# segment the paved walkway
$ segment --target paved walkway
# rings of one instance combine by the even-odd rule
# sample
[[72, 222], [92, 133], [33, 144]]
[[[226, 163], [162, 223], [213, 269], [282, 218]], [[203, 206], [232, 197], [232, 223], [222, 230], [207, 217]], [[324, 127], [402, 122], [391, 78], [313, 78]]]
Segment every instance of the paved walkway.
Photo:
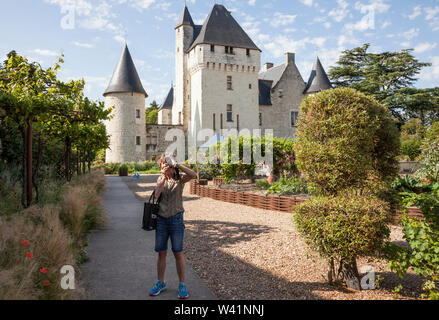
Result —
[[[87, 250], [90, 261], [84, 264], [81, 274], [81, 283], [86, 290], [88, 299], [107, 300], [119, 299], [138, 300], [156, 299], [165, 300], [177, 299], [178, 278], [176, 273], [175, 260], [171, 251], [168, 251], [167, 267], [166, 272], [167, 290], [157, 297], [150, 297], [147, 293], [156, 280], [156, 254], [154, 250], [155, 232], [141, 230], [141, 223], [143, 211], [143, 203], [137, 200], [120, 177], [107, 177], [108, 182], [107, 188], [102, 194], [106, 215], [109, 221], [105, 230], [94, 231], [90, 236]], [[216, 299], [204, 283], [187, 263], [186, 268], [186, 281], [191, 299]]]

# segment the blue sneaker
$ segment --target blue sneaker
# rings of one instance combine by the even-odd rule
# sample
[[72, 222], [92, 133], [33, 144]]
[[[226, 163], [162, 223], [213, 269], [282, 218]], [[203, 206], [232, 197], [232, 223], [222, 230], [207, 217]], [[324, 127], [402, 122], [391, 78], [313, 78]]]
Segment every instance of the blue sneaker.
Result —
[[179, 284], [178, 297], [180, 299], [185, 299], [189, 297], [189, 295], [187, 291], [187, 288], [185, 283], [181, 283]]
[[162, 291], [166, 290], [166, 281], [162, 282], [158, 280], [157, 280], [153, 288], [149, 291], [149, 295], [152, 296], [158, 296]]

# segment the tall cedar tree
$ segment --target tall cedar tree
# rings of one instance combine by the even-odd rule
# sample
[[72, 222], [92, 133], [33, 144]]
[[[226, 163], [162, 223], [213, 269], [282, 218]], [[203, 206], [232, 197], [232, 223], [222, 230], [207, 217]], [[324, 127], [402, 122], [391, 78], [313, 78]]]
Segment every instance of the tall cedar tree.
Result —
[[335, 66], [330, 68], [328, 75], [335, 87], [352, 87], [366, 94], [371, 95], [389, 109], [394, 117], [402, 123], [413, 117], [419, 118], [423, 121], [424, 125], [430, 124], [433, 120], [439, 116], [439, 88], [425, 89], [419, 89], [412, 87], [417, 80], [416, 76], [423, 67], [431, 66], [431, 63], [419, 62], [411, 53], [414, 49], [404, 49], [398, 52], [369, 53], [368, 50], [371, 44], [364, 44], [363, 46], [348, 50], [343, 51], [341, 56]]

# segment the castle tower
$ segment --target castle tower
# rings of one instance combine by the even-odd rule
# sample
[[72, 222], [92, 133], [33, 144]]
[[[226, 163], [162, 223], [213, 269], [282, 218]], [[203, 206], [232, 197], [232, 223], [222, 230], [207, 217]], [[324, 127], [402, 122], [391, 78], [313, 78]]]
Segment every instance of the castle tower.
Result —
[[304, 94], [308, 95], [312, 95], [321, 91], [332, 88], [332, 86], [328, 77], [318, 57], [316, 57], [316, 60], [313, 66], [307, 85], [305, 89]]
[[187, 69], [189, 74], [190, 96], [191, 123], [188, 134], [193, 138], [196, 130], [209, 128], [218, 133], [223, 129], [250, 129], [258, 129], [259, 101], [258, 75], [260, 67], [260, 50], [223, 5], [215, 5], [199, 31], [195, 29], [197, 34], [187, 53]]
[[176, 79], [174, 97], [174, 104], [172, 110], [172, 124], [177, 125], [183, 124], [184, 130], [187, 133], [187, 126], [190, 119], [190, 79], [187, 70], [187, 56], [186, 54], [190, 47], [194, 39], [195, 26], [189, 11], [187, 7], [185, 6], [181, 16], [175, 28], [176, 35], [175, 62], [175, 71]]
[[108, 87], [104, 94], [106, 107], [113, 107], [112, 114], [113, 118], [107, 122], [107, 134], [110, 135], [110, 148], [106, 152], [106, 162], [124, 163], [131, 162], [143, 162], [146, 158], [146, 136], [145, 113], [145, 100], [148, 96], [142, 85], [130, 53], [125, 43], [120, 59], [114, 72]]

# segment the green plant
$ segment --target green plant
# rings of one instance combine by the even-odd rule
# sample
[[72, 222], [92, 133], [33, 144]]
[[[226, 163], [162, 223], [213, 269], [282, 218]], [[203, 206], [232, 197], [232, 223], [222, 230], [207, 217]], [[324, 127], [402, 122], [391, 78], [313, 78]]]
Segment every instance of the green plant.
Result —
[[258, 188], [263, 190], [267, 190], [271, 186], [269, 182], [265, 179], [263, 180], [257, 180], [256, 183], [255, 183]]
[[400, 223], [403, 228], [404, 239], [408, 242], [411, 248], [401, 247], [393, 243], [387, 243], [386, 247], [386, 251], [389, 261], [389, 268], [397, 273], [402, 278], [407, 272], [409, 268], [424, 278], [423, 290], [426, 292], [423, 296], [429, 299], [439, 300], [439, 290], [436, 286], [437, 281], [439, 281], [439, 183], [433, 184], [430, 192], [426, 192], [419, 194], [408, 192], [401, 193], [404, 207], [415, 206], [421, 208], [424, 220], [403, 216]]
[[249, 178], [253, 178], [255, 169], [255, 164], [246, 164], [242, 163], [242, 161], [237, 162], [239, 163], [235, 163], [225, 164], [221, 165], [222, 169], [223, 169], [224, 183], [229, 183], [237, 179]]
[[417, 157], [421, 154], [421, 149], [420, 149], [422, 142], [422, 140], [404, 140], [406, 141], [402, 141], [401, 145], [400, 152], [401, 155], [405, 155], [409, 157], [410, 161], [415, 161]]
[[[346, 193], [336, 196], [320, 196], [309, 200], [295, 207], [295, 212], [293, 219], [298, 231], [302, 234], [307, 244], [319, 253], [319, 255], [328, 260], [329, 268], [328, 279], [330, 283], [350, 279], [358, 279], [359, 275], [356, 265], [356, 258], [360, 256], [370, 256], [381, 249], [384, 241], [390, 234], [388, 224], [392, 219], [392, 212], [386, 202], [377, 198]], [[338, 271], [335, 265], [337, 261], [339, 265]], [[356, 288], [359, 289], [359, 281]]]
[[289, 179], [286, 175], [282, 175], [279, 180], [275, 182], [268, 188], [267, 193], [272, 194], [274, 193], [283, 195], [284, 194], [308, 194], [307, 184], [305, 180], [298, 178], [294, 176]]
[[423, 180], [426, 179], [435, 182], [439, 182], [439, 140], [434, 140], [426, 139], [421, 149], [422, 151], [421, 155], [422, 159], [422, 164], [424, 165], [420, 169], [415, 172], [415, 176], [419, 179]]
[[400, 176], [398, 175], [392, 183], [391, 186], [392, 189], [399, 192], [414, 192], [420, 190], [422, 190], [425, 186], [425, 185], [417, 180], [417, 179], [410, 175], [406, 175]]
[[353, 89], [347, 88], [339, 88], [331, 90], [326, 90], [307, 98], [302, 102], [295, 143], [296, 161], [299, 170], [308, 182], [310, 189], [318, 194], [336, 194], [342, 190], [352, 188], [363, 189], [369, 186], [367, 180], [381, 180], [391, 182], [396, 174], [398, 165], [395, 158], [398, 154], [399, 148], [398, 130], [387, 109], [373, 99]]
[[[313, 96], [309, 96], [302, 102], [295, 143], [296, 164], [306, 181], [311, 192], [319, 197], [306, 202], [296, 210], [295, 221], [301, 234], [307, 241], [321, 256], [326, 257], [331, 271], [328, 275], [330, 283], [333, 279], [344, 280], [348, 286], [359, 289], [359, 276], [356, 264], [356, 257], [372, 254], [381, 247], [389, 232], [386, 223], [390, 222], [392, 215], [389, 206], [383, 199], [392, 198], [388, 191], [388, 187], [396, 175], [398, 167], [396, 159], [399, 149], [399, 134], [395, 124], [388, 110], [374, 99], [350, 88], [337, 88], [323, 91]], [[336, 263], [340, 264], [339, 271], [335, 272]]]

